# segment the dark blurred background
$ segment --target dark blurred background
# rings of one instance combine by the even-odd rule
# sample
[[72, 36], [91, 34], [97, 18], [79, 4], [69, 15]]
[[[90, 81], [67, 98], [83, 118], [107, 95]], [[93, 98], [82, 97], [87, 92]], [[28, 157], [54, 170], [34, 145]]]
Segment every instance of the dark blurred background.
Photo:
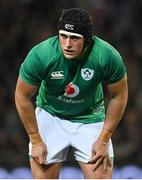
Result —
[[[113, 136], [114, 151], [116, 156], [115, 161], [115, 167], [121, 168], [122, 167], [129, 164], [133, 164], [141, 168], [142, 168], [142, 99], [142, 85], [141, 81], [142, 73], [141, 69], [142, 61], [142, 0], [81, 0], [39, 0], [0, 0], [0, 167], [3, 167], [9, 170], [23, 166], [29, 167], [28, 160], [28, 137], [19, 118], [15, 107], [14, 98], [14, 92], [19, 69], [20, 65], [31, 48], [36, 44], [49, 37], [57, 34], [56, 27], [62, 8], [80, 7], [85, 9], [91, 13], [94, 24], [95, 34], [101, 38], [107, 41], [115, 47], [120, 52], [124, 59], [125, 64], [127, 68], [129, 83], [129, 101], [124, 115], [116, 131]], [[72, 153], [69, 153], [69, 157], [66, 164], [76, 166], [73, 159]]]

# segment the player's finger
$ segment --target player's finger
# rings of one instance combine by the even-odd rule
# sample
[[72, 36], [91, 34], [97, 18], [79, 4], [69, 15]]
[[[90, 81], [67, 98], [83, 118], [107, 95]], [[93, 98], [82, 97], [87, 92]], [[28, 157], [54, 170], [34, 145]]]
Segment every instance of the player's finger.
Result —
[[94, 163], [101, 157], [97, 155], [92, 155], [91, 159], [90, 159], [89, 163]]
[[106, 172], [108, 167], [111, 167], [111, 162], [108, 156], [104, 158], [103, 163], [103, 171]]
[[44, 164], [47, 165], [48, 164], [47, 159], [47, 152], [45, 152], [44, 157]]
[[39, 159], [39, 164], [44, 164], [45, 161], [44, 156], [41, 156], [37, 159]]
[[103, 171], [106, 172], [107, 171], [108, 163], [107, 157], [105, 157], [103, 161]]
[[93, 169], [94, 172], [103, 162], [104, 157], [99, 158], [94, 164]]
[[37, 157], [32, 157], [32, 158], [35, 162], [39, 164], [39, 158]]

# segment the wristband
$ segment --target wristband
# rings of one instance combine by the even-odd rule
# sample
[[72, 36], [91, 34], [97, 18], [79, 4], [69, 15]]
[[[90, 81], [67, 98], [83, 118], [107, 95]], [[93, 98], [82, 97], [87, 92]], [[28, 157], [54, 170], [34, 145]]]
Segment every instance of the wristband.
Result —
[[33, 145], [37, 144], [42, 142], [42, 140], [39, 134], [39, 132], [34, 132], [36, 133], [30, 133], [28, 134], [30, 139], [30, 141], [32, 144]]
[[112, 132], [111, 132], [108, 130], [104, 128], [103, 129], [98, 139], [107, 143], [108, 143], [109, 139], [111, 138]]

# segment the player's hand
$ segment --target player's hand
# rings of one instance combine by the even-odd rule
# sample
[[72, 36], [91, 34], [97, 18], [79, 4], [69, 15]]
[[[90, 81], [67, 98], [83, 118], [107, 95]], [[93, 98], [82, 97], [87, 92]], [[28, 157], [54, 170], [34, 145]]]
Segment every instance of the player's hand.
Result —
[[94, 164], [93, 169], [94, 172], [98, 167], [102, 165], [103, 167], [103, 171], [106, 172], [108, 167], [111, 167], [111, 162], [108, 155], [108, 143], [102, 141], [98, 139], [93, 145], [92, 148], [92, 155], [90, 160], [89, 163]]
[[35, 161], [41, 165], [47, 164], [46, 158], [47, 156], [47, 149], [46, 145], [42, 142], [39, 143], [34, 145], [32, 145], [32, 154], [31, 154], [34, 161]]

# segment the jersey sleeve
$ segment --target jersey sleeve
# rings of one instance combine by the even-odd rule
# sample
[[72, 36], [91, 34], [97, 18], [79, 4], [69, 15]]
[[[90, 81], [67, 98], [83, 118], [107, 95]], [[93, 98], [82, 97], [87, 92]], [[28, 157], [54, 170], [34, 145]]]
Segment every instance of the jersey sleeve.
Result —
[[36, 51], [36, 48], [33, 48], [29, 53], [22, 64], [20, 68], [19, 76], [21, 80], [25, 81], [27, 83], [32, 85], [39, 86], [42, 80], [44, 72], [44, 67]]
[[123, 78], [126, 73], [126, 68], [124, 64], [123, 60], [120, 54], [114, 49], [113, 51], [110, 51], [108, 56], [107, 61], [105, 61], [103, 69], [103, 73], [104, 77], [103, 77], [107, 84], [111, 84], [117, 82]]

